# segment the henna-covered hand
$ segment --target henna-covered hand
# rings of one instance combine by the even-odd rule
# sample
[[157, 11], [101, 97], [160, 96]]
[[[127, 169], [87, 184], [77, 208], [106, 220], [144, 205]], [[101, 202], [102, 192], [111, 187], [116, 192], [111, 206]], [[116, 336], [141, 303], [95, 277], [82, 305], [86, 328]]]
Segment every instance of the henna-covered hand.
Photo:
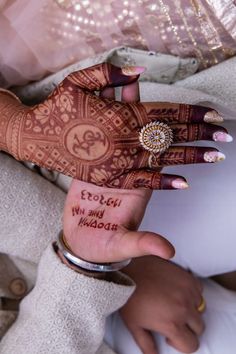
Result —
[[24, 106], [12, 96], [5, 92], [0, 92], [0, 109], [1, 113], [0, 130], [0, 148], [13, 155], [16, 159], [29, 161], [52, 170], [56, 170], [72, 177], [101, 186], [113, 188], [141, 188], [164, 189], [178, 188], [176, 181], [176, 176], [162, 174], [158, 172], [162, 166], [217, 161], [223, 158], [223, 154], [212, 148], [181, 146], [171, 146], [163, 153], [153, 157], [150, 166], [150, 153], [143, 148], [139, 140], [139, 134], [143, 126], [150, 122], [157, 121], [168, 124], [173, 132], [174, 143], [203, 140], [229, 141], [230, 137], [224, 128], [206, 123], [223, 121], [216, 112], [203, 107], [166, 103], [134, 103], [118, 102], [112, 99], [97, 96], [94, 92], [109, 87], [129, 84], [138, 79], [138, 74], [144, 69], [139, 67], [121, 69], [108, 64], [101, 64], [71, 74], [62, 82], [44, 102], [32, 107]]
[[[164, 258], [170, 258], [173, 254], [173, 247], [162, 237], [153, 233], [136, 231], [142, 219], [147, 204], [151, 195], [151, 191], [146, 189], [139, 189], [127, 191], [120, 189], [109, 189], [86, 183], [74, 180], [68, 193], [65, 205], [63, 221], [63, 227], [66, 240], [69, 246], [75, 254], [86, 260], [97, 262], [109, 262], [120, 261], [132, 257], [150, 254], [158, 255]], [[139, 100], [139, 87], [138, 82], [122, 87], [122, 101], [131, 102]], [[114, 89], [110, 88], [106, 88], [99, 94], [103, 97], [115, 98], [115, 94]]]

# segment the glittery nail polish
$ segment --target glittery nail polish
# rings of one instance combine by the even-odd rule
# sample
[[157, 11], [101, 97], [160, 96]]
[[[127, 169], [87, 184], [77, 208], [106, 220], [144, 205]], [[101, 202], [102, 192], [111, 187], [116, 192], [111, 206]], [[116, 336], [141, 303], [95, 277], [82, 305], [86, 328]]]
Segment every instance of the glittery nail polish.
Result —
[[220, 123], [224, 121], [223, 117], [218, 114], [215, 110], [214, 110], [207, 112], [204, 117], [204, 122], [209, 123]]
[[178, 189], [187, 189], [189, 186], [187, 182], [179, 178], [175, 179], [171, 182], [173, 188]]
[[122, 73], [127, 76], [132, 76], [142, 74], [146, 69], [146, 67], [140, 66], [126, 66], [122, 68]]
[[205, 162], [213, 163], [215, 162], [224, 161], [226, 157], [223, 153], [216, 151], [209, 151], [204, 153], [204, 158]]
[[218, 131], [213, 134], [213, 140], [217, 142], [231, 142], [233, 141], [233, 137], [230, 135], [224, 132]]

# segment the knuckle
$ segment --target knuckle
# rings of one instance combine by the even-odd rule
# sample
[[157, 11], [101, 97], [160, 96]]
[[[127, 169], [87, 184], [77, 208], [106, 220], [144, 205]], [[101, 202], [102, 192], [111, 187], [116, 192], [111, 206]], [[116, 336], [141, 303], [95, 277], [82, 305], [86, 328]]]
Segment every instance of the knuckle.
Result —
[[185, 351], [183, 351], [187, 354], [189, 354], [193, 353], [198, 350], [199, 346], [199, 342], [197, 338], [196, 339], [196, 340], [190, 344], [188, 344]]
[[143, 233], [139, 234], [139, 235], [137, 239], [138, 243], [138, 247], [140, 250], [143, 249], [143, 246], [145, 242], [147, 234], [146, 233]]
[[140, 235], [139, 233], [137, 240], [138, 248], [141, 252], [142, 251], [146, 250], [147, 245], [151, 246], [150, 245], [151, 240], [150, 235], [148, 232], [143, 232], [141, 233], [140, 231]]
[[201, 294], [203, 291], [203, 285], [201, 281], [199, 280], [201, 279], [195, 278], [195, 285], [197, 288], [197, 290], [198, 288]]
[[179, 295], [176, 299], [176, 307], [178, 316], [185, 317], [188, 315], [189, 311], [189, 299], [183, 294], [179, 294]]

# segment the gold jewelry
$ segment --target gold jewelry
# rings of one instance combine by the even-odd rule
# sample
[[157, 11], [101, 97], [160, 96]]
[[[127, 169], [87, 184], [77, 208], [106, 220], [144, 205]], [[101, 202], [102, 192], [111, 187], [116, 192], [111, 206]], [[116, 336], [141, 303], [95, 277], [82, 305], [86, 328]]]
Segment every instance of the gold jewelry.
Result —
[[160, 167], [157, 156], [152, 153], [151, 153], [148, 159], [148, 167], [151, 169], [156, 168], [154, 169], [158, 169], [159, 168], [160, 170]]
[[144, 126], [139, 134], [139, 140], [144, 149], [151, 152], [152, 153], [162, 153], [169, 148], [173, 141], [173, 133], [169, 126], [161, 122], [156, 121], [150, 123], [145, 126]]
[[197, 306], [197, 311], [201, 313], [204, 312], [204, 311], [206, 307], [206, 303], [203, 297], [201, 297], [201, 301], [198, 307]]

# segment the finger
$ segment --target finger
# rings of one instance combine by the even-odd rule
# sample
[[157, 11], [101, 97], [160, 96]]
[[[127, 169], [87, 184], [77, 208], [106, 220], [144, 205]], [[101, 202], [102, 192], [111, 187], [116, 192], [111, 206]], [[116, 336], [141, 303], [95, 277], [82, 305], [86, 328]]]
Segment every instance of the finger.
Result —
[[131, 83], [137, 80], [140, 74], [145, 71], [145, 67], [136, 66], [119, 68], [109, 63], [102, 63], [70, 74], [66, 79], [83, 89], [91, 91], [100, 90], [106, 87], [114, 87], [126, 85]]
[[172, 332], [170, 337], [166, 339], [166, 342], [173, 347], [179, 351], [183, 353], [191, 353], [195, 352], [198, 348], [199, 346], [199, 342], [198, 337], [186, 326], [182, 326], [184, 327], [176, 327]]
[[198, 336], [199, 336], [204, 332], [205, 326], [203, 319], [203, 318], [199, 312], [194, 308], [193, 313], [192, 311], [192, 316], [188, 319], [187, 324], [192, 331]]
[[194, 277], [194, 287], [193, 304], [196, 309], [202, 301], [203, 285], [199, 278]]
[[[170, 242], [163, 237], [157, 234], [152, 232], [138, 231], [126, 231], [121, 234], [119, 232], [113, 237], [117, 237], [117, 242], [118, 243], [114, 242], [112, 246], [116, 248], [117, 259], [125, 259], [139, 257], [148, 255], [152, 255], [160, 257], [165, 259], [169, 259], [173, 257], [175, 252], [173, 247]], [[114, 250], [110, 249], [111, 255]], [[117, 243], [120, 245], [117, 248]]]
[[124, 102], [136, 102], [140, 101], [140, 94], [139, 85], [138, 81], [136, 81], [132, 83], [123, 87], [122, 88], [121, 100]]
[[210, 123], [219, 123], [223, 122], [223, 118], [215, 111], [209, 108], [198, 106], [181, 104], [173, 103], [157, 102], [159, 103], [151, 102], [142, 104], [146, 111], [147, 115], [147, 122], [156, 120], [168, 123], [199, 123], [203, 122]]
[[194, 288], [197, 290], [193, 293], [197, 296], [197, 299], [194, 303], [197, 308], [202, 300], [202, 295], [204, 287], [202, 282], [201, 279], [195, 276], [190, 269], [187, 269], [187, 272], [193, 277], [195, 285]]
[[[132, 185], [134, 189], [136, 184], [138, 188], [142, 188], [142, 184], [147, 186], [143, 188], [160, 189], [172, 189], [174, 183], [175, 185], [175, 177], [183, 179], [183, 177], [168, 175], [162, 175], [159, 173], [151, 171], [142, 171], [136, 172], [139, 167], [140, 168], [148, 168], [151, 170], [159, 171], [162, 167], [169, 166], [202, 163], [213, 163], [225, 160], [225, 155], [214, 148], [206, 147], [178, 146], [173, 146], [161, 154], [151, 154], [145, 150], [139, 153], [139, 157], [133, 166], [136, 170], [126, 175], [126, 179], [122, 182], [125, 185]], [[187, 188], [188, 184], [184, 187]], [[128, 186], [123, 188], [129, 188]]]
[[176, 175], [166, 174], [162, 174], [158, 172], [153, 171], [139, 170], [135, 170], [124, 175], [120, 177], [120, 184], [123, 189], [132, 189], [137, 188], [152, 189], [163, 189], [167, 190], [172, 189], [184, 189], [188, 188], [188, 184], [184, 178], [180, 176]]
[[135, 340], [137, 344], [141, 350], [143, 354], [158, 354], [157, 346], [156, 345], [153, 336], [150, 331], [148, 331], [142, 328], [134, 328], [136, 329], [129, 328], [131, 333]]
[[164, 166], [179, 165], [187, 164], [206, 163], [212, 163], [221, 161], [225, 160], [225, 155], [214, 148], [206, 147], [202, 147], [180, 146], [174, 146], [176, 147], [171, 147], [166, 151], [162, 154], [152, 159], [152, 169], [159, 168]]
[[100, 91], [99, 96], [102, 98], [107, 98], [115, 100], [115, 89], [112, 87], [108, 87], [104, 88], [104, 89]]
[[187, 142], [199, 140], [206, 140], [220, 142], [231, 142], [233, 139], [231, 135], [229, 135], [226, 129], [222, 127], [216, 125], [203, 123], [204, 124], [176, 124], [170, 126], [173, 132], [174, 143]]

